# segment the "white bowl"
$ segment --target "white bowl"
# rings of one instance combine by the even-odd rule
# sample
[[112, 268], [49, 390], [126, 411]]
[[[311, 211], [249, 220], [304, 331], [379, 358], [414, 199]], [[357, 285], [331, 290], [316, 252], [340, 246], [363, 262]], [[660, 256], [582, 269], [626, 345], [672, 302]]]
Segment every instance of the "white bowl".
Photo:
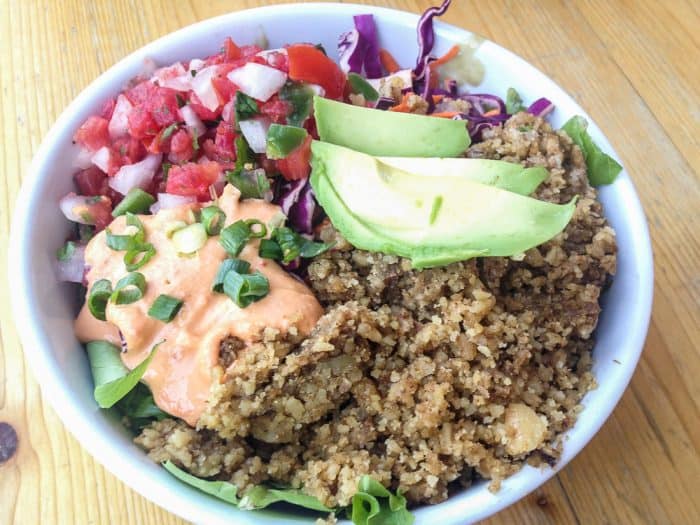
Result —
[[[276, 5], [233, 13], [192, 25], [155, 41], [116, 64], [85, 89], [60, 116], [40, 146], [18, 198], [11, 233], [9, 274], [14, 315], [27, 358], [46, 398], [83, 446], [112, 473], [151, 501], [188, 520], [208, 524], [270, 524], [310, 522], [308, 515], [267, 511], [243, 512], [179, 482], [137, 448], [114, 415], [99, 409], [93, 399], [91, 375], [84, 351], [75, 338], [72, 324], [78, 301], [73, 286], [56, 282], [51, 261], [70, 230], [58, 207], [59, 198], [73, 189], [70, 147], [73, 133], [88, 116], [97, 112], [105, 99], [116, 94], [127, 81], [141, 71], [143, 59], [150, 58], [161, 64], [215, 53], [227, 35], [242, 43], [251, 43], [264, 31], [272, 48], [298, 41], [320, 42], [333, 54], [339, 34], [351, 27], [353, 14], [369, 12], [375, 15], [383, 47], [389, 48], [401, 64], [412, 65], [416, 55], [416, 15], [377, 7], [343, 4]], [[564, 467], [589, 441], [611, 413], [630, 380], [643, 346], [651, 310], [653, 279], [652, 255], [645, 218], [630, 178], [624, 171], [613, 184], [599, 190], [605, 213], [618, 235], [618, 270], [612, 286], [603, 299], [604, 305], [597, 332], [593, 371], [600, 386], [583, 398], [585, 407], [574, 427], [567, 433], [563, 455], [552, 470], [527, 467], [505, 481], [497, 494], [490, 493], [482, 482], [440, 504], [415, 509], [416, 523], [462, 524], [483, 519], [523, 497]], [[606, 138], [583, 110], [548, 77], [510, 52], [486, 40], [476, 54], [486, 65], [486, 76], [478, 91], [503, 95], [508, 86], [515, 86], [525, 101], [545, 96], [557, 105], [551, 121], [556, 128], [574, 114], [584, 115], [591, 124], [589, 131], [602, 149], [616, 156]], [[439, 54], [470, 35], [464, 30], [438, 22], [435, 52]]]

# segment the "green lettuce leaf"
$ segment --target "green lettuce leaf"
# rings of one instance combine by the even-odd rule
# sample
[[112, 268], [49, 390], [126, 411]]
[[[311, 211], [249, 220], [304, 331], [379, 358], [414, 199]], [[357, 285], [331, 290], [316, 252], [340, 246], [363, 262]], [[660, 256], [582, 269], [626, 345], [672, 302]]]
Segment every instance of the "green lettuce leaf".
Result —
[[141, 379], [154, 355], [159, 343], [155, 345], [146, 359], [131, 371], [126, 368], [121, 361], [119, 348], [105, 341], [93, 341], [86, 344], [95, 387], [93, 396], [101, 408], [110, 408], [131, 392]]
[[581, 149], [586, 161], [589, 182], [594, 186], [598, 186], [606, 184], [611, 184], [615, 179], [622, 169], [621, 165], [611, 157], [602, 151], [598, 145], [594, 143], [587, 131], [588, 123], [582, 116], [574, 116], [562, 126], [562, 130], [566, 132], [569, 136]]
[[401, 494], [400, 490], [394, 495], [381, 484], [369, 476], [363, 476], [358, 483], [358, 491], [353, 497], [351, 507], [351, 518], [354, 525], [412, 525], [415, 518], [406, 508], [407, 503], [405, 497]]
[[221, 481], [212, 481], [204, 480], [190, 474], [179, 468], [173, 462], [168, 461], [163, 463], [163, 467], [174, 476], [187, 484], [196, 488], [201, 491], [211, 495], [226, 502], [237, 506], [240, 500], [237, 496], [237, 487], [229, 482]]
[[506, 111], [510, 116], [526, 109], [521, 98], [518, 92], [513, 88], [511, 87], [507, 90], [505, 103], [506, 107]]
[[332, 510], [321, 503], [317, 498], [308, 495], [297, 489], [282, 489], [268, 488], [264, 486], [256, 486], [245, 495], [240, 501], [239, 508], [247, 510], [264, 508], [273, 503], [279, 502], [283, 502], [309, 509], [324, 512], [331, 512]]

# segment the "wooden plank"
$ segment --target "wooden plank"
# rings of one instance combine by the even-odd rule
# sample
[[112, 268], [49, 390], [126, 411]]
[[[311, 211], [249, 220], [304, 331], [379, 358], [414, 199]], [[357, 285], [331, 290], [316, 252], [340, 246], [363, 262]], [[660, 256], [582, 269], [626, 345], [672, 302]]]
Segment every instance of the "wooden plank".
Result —
[[[635, 182], [648, 215], [656, 258], [656, 298], [652, 327], [640, 368], [616, 412], [589, 446], [556, 479], [486, 523], [700, 523], [700, 507], [693, 490], [700, 484], [699, 447], [700, 354], [697, 342], [700, 337], [700, 187], [698, 142], [700, 95], [698, 62], [700, 13], [696, 3], [680, 0], [671, 2], [590, 0], [583, 2], [545, 0], [480, 2], [464, 0], [454, 3], [444, 20], [484, 35], [513, 50], [542, 69], [583, 105], [611, 140]], [[165, 0], [81, 2], [26, 2], [11, 0], [0, 3], [0, 32], [5, 43], [0, 52], [0, 253], [7, 253], [10, 217], [22, 177], [27, 177], [30, 158], [57, 114], [94, 78], [125, 55], [160, 36], [195, 21], [239, 9], [280, 2], [215, 0], [174, 4]], [[46, 407], [21, 351], [7, 300], [7, 280], [1, 278], [0, 289], [0, 419], [15, 425], [21, 439], [17, 455], [0, 469], [0, 523], [183, 523], [124, 486], [87, 455], [64, 428], [51, 408]], [[383, 2], [364, 1], [420, 12], [434, 1], [399, 0]], [[7, 259], [0, 256], [0, 275], [7, 274]]]

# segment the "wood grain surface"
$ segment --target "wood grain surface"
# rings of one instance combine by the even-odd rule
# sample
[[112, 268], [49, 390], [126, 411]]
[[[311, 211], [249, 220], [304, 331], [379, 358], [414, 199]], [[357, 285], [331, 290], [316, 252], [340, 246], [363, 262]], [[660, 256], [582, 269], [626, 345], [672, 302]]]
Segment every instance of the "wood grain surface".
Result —
[[[487, 523], [611, 523], [700, 524], [700, 421], [698, 407], [700, 400], [700, 181], [700, 5], [692, 0], [486, 1], [456, 0], [444, 20], [485, 36], [519, 54], [557, 81], [599, 123], [613, 144], [634, 181], [649, 219], [656, 264], [655, 299], [652, 322], [643, 357], [631, 384], [611, 418], [584, 451], [554, 479], [517, 504], [490, 519]], [[0, 0], [0, 10], [0, 388], [0, 419], [15, 426], [20, 440], [17, 454], [0, 468], [0, 524], [171, 524], [183, 522], [127, 488], [85, 453], [44, 400], [27, 364], [33, 348], [21, 348], [11, 318], [6, 279], [10, 217], [22, 178], [27, 176], [30, 159], [59, 112], [93, 79], [125, 55], [160, 36], [203, 18], [272, 2], [225, 0], [194, 1], [135, 0]], [[375, 3], [417, 12], [429, 7], [431, 1], [398, 0]]]

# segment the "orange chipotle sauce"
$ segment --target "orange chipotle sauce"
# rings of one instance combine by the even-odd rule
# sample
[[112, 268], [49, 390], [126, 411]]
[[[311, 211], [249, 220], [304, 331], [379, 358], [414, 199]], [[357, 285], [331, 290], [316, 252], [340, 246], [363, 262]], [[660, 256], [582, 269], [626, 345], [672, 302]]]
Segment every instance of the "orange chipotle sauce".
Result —
[[[261, 271], [269, 281], [270, 291], [266, 297], [244, 308], [238, 307], [227, 295], [214, 292], [211, 287], [220, 264], [228, 256], [220, 244], [218, 236], [212, 237], [193, 255], [181, 255], [166, 234], [166, 227], [176, 221], [192, 222], [192, 211], [200, 208], [198, 203], [162, 210], [156, 214], [139, 216], [146, 234], [146, 242], [153, 243], [156, 253], [150, 261], [138, 270], [145, 276], [147, 285], [143, 298], [129, 305], [107, 304], [105, 322], [97, 320], [84, 305], [75, 323], [76, 334], [81, 341], [104, 340], [120, 345], [119, 330], [126, 341], [127, 351], [122, 353], [122, 360], [129, 369], [133, 369], [147, 357], [155, 344], [162, 341], [143, 378], [152, 391], [156, 404], [162, 409], [194, 426], [205, 408], [213, 381], [212, 368], [217, 364], [220, 342], [230, 334], [246, 342], [258, 341], [264, 328], [271, 327], [286, 333], [292, 325], [304, 336], [310, 332], [323, 312], [322, 308], [308, 287], [290, 275], [273, 261], [258, 257], [259, 240], [250, 240], [238, 257], [250, 263], [250, 272]], [[103, 230], [89, 242], [86, 252], [88, 290], [98, 279], [108, 279], [113, 285], [127, 273], [123, 261], [124, 252], [113, 251], [106, 245], [106, 235]], [[216, 204], [226, 213], [226, 226], [240, 219], [257, 219], [267, 225], [281, 211], [278, 206], [257, 199], [239, 200], [240, 192], [229, 184]], [[183, 300], [183, 307], [170, 323], [165, 323], [147, 315], [148, 310], [160, 293]], [[125, 216], [115, 218], [109, 227], [114, 235], [126, 231]]]

